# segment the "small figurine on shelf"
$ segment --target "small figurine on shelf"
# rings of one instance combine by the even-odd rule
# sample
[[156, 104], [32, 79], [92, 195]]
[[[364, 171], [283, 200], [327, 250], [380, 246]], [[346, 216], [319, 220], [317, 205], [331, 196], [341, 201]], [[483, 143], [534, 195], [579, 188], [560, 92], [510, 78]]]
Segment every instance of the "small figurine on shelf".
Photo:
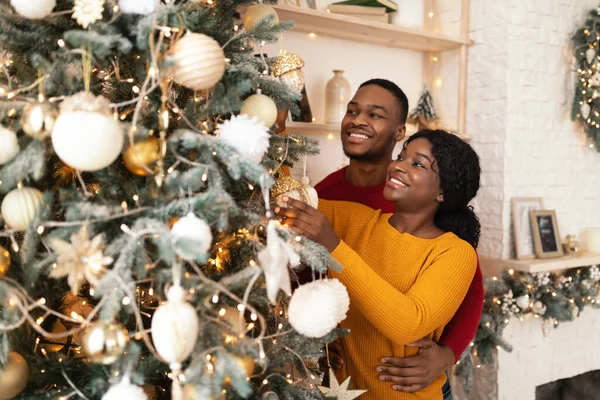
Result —
[[566, 254], [576, 256], [579, 250], [579, 244], [576, 235], [567, 235], [563, 247]]

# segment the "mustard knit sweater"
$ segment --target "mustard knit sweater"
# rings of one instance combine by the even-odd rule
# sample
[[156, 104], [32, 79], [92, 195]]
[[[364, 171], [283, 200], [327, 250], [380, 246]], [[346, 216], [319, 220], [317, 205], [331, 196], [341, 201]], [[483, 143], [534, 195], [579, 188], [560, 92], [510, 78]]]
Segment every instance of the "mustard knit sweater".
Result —
[[438, 341], [444, 328], [460, 305], [473, 278], [477, 263], [476, 253], [472, 246], [452, 233], [446, 233], [434, 239], [423, 239], [398, 231], [387, 222], [392, 214], [385, 214], [357, 203], [319, 200], [319, 208], [327, 217], [341, 241], [332, 254], [344, 267], [341, 273], [330, 272], [330, 277], [338, 278], [347, 288], [351, 302], [347, 317], [339, 326], [351, 330], [350, 334], [342, 339], [345, 363], [345, 369], [336, 374], [340, 382], [351, 375], [352, 388], [369, 390], [360, 398], [365, 400], [410, 399], [443, 399], [441, 390], [446, 378], [443, 373], [430, 386], [416, 393], [405, 393], [394, 391], [391, 383], [379, 381], [376, 370], [382, 356], [402, 357], [418, 354], [418, 348], [404, 346], [426, 336]]

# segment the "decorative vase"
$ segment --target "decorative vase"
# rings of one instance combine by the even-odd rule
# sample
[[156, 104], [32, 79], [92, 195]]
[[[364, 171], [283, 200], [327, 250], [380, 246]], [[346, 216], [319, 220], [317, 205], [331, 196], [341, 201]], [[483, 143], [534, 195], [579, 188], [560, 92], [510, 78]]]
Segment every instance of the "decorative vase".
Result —
[[335, 76], [327, 82], [326, 89], [326, 100], [325, 123], [341, 123], [342, 120], [346, 112], [348, 101], [349, 103], [351, 92], [350, 84], [343, 76], [343, 70], [333, 70]]

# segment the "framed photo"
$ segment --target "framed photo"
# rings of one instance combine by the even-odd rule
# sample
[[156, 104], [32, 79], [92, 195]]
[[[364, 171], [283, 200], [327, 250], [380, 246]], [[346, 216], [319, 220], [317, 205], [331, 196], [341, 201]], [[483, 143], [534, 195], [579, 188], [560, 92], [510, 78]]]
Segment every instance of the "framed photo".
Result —
[[512, 198], [512, 211], [513, 227], [516, 258], [519, 259], [531, 259], [535, 258], [535, 252], [532, 229], [532, 225], [530, 221], [530, 210], [543, 210], [543, 202], [542, 198]]
[[530, 211], [530, 216], [533, 233], [534, 243], [536, 256], [539, 258], [544, 258], [559, 257], [563, 255], [563, 251], [555, 211], [551, 210], [539, 210], [537, 211]]

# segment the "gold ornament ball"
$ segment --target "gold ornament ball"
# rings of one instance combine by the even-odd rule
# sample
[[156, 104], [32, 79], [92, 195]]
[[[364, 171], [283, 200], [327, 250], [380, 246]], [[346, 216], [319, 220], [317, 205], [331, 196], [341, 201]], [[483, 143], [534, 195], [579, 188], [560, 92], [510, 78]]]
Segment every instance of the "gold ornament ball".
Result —
[[10, 267], [11, 263], [11, 259], [10, 254], [8, 250], [1, 246], [0, 247], [0, 278], [2, 278], [8, 271]]
[[274, 199], [278, 206], [282, 207], [286, 206], [282, 198], [284, 195], [296, 200], [299, 200], [315, 208], [318, 208], [318, 195], [315, 189], [308, 185], [304, 185], [300, 182], [291, 176], [285, 176], [277, 179], [271, 190], [271, 198]]
[[[40, 346], [43, 348], [48, 352], [57, 352], [63, 349], [69, 337], [65, 337], [67, 336], [61, 338], [48, 340], [52, 343], [45, 343]], [[53, 324], [51, 331], [52, 334], [58, 334], [67, 332], [67, 330], [61, 322], [58, 321]]]
[[271, 127], [277, 119], [278, 115], [278, 110], [274, 101], [267, 96], [262, 94], [260, 90], [257, 90], [257, 93], [248, 97], [245, 101], [243, 106], [240, 112], [251, 117], [255, 117], [264, 123], [266, 127]]
[[[236, 361], [240, 367], [244, 369], [246, 373], [247, 378], [248, 377], [252, 376], [253, 373], [255, 368], [256, 360], [253, 358], [245, 356], [236, 356]], [[231, 384], [231, 378], [227, 375], [224, 380], [224, 383], [227, 385]]]
[[110, 364], [118, 360], [125, 350], [129, 339], [128, 332], [123, 326], [117, 323], [107, 323], [103, 321], [98, 321], [89, 326], [84, 333], [81, 339], [81, 345], [83, 352], [93, 364]]
[[158, 138], [154, 137], [149, 137], [149, 138], [136, 142], [135, 142], [133, 146], [129, 146], [125, 152], [123, 152], [123, 160], [127, 169], [133, 173], [140, 176], [146, 176], [150, 174], [144, 167], [144, 166], [152, 171], [155, 166], [154, 164], [159, 160], [161, 155], [160, 148], [160, 142]]
[[248, 7], [243, 20], [244, 25], [247, 32], [252, 32], [256, 26], [258, 22], [259, 22], [268, 16], [273, 16], [273, 26], [279, 23], [278, 15], [274, 8], [269, 5], [263, 4], [257, 4], [252, 6]]
[[6, 367], [0, 374], [0, 400], [11, 399], [17, 396], [26, 387], [29, 375], [29, 369], [26, 360], [19, 354], [13, 351], [11, 351], [8, 356], [8, 361]]
[[20, 121], [23, 132], [37, 140], [45, 139], [51, 135], [55, 122], [58, 116], [57, 110], [50, 102], [45, 101], [44, 101], [27, 104], [23, 109]]

